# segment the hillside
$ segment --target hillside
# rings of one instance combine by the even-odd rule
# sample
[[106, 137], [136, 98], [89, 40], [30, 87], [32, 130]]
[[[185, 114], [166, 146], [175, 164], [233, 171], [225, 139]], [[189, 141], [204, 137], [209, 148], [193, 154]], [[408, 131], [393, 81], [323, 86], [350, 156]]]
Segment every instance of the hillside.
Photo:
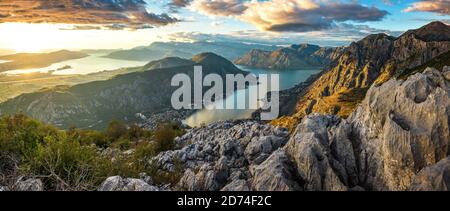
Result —
[[328, 48], [307, 44], [303, 44], [299, 45], [293, 45], [289, 47], [280, 49], [273, 51], [267, 51], [254, 49], [245, 55], [234, 61], [236, 64], [251, 67], [271, 69], [278, 69], [282, 70], [289, 69], [298, 69], [319, 68], [324, 67], [329, 64], [340, 54], [341, 48]]
[[11, 70], [30, 69], [35, 68], [44, 68], [56, 63], [69, 60], [83, 58], [89, 55], [84, 53], [64, 50], [48, 53], [21, 53], [17, 54], [0, 56], [0, 60], [9, 61], [4, 63], [0, 63], [0, 73], [5, 72]]
[[127, 50], [116, 51], [109, 54], [105, 57], [116, 59], [143, 61], [149, 61], [162, 59], [168, 57], [190, 58], [195, 55], [204, 52], [210, 52], [221, 55], [227, 59], [232, 61], [243, 55], [252, 49], [274, 50], [277, 47], [273, 46], [254, 44], [228, 42], [195, 42], [191, 43], [177, 42], [156, 42], [148, 46], [143, 46]]
[[[173, 92], [177, 87], [170, 86], [172, 77], [176, 74], [181, 73], [186, 73], [193, 79], [193, 68], [194, 64], [198, 64], [203, 65], [203, 74], [216, 73], [224, 77], [224, 74], [231, 74], [244, 73], [224, 58], [211, 53], [204, 53], [194, 57], [189, 65], [164, 67], [159, 69], [150, 69], [145, 71], [126, 74], [117, 76], [111, 79], [103, 81], [98, 81], [69, 87], [65, 86], [44, 90], [34, 93], [24, 94], [0, 104], [0, 114], [14, 114], [20, 112], [42, 121], [53, 124], [59, 127], [66, 128], [73, 126], [84, 128], [104, 128], [109, 121], [114, 120], [119, 120], [130, 122], [137, 119], [136, 113], [153, 114], [166, 111], [171, 108], [171, 96]], [[152, 66], [162, 67], [166, 60], [152, 63]], [[184, 60], [177, 59], [179, 62]]]
[[[349, 47], [345, 48], [340, 56], [334, 61], [330, 67], [323, 71], [322, 75], [305, 89], [296, 92], [291, 94], [290, 99], [296, 98], [297, 102], [295, 107], [291, 107], [289, 112], [284, 113], [285, 116], [272, 123], [282, 125], [289, 127], [300, 121], [305, 116], [312, 113], [334, 114], [344, 117], [348, 117], [349, 115], [363, 99], [368, 89], [374, 84], [382, 84], [393, 77], [425, 64], [446, 53], [450, 50], [450, 41], [447, 39], [450, 35], [449, 30], [450, 26], [439, 22], [433, 22], [419, 29], [409, 31], [397, 38], [381, 34], [371, 35], [357, 42], [352, 43]], [[432, 36], [426, 32], [432, 32]]]

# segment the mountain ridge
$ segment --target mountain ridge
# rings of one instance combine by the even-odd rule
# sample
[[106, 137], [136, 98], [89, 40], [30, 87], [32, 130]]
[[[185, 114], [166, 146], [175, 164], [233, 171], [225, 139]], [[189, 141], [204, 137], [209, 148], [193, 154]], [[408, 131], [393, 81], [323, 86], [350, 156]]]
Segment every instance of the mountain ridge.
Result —
[[297, 69], [320, 68], [324, 67], [333, 61], [339, 54], [341, 48], [335, 48], [321, 47], [317, 45], [305, 44], [301, 44], [297, 45], [292, 45], [288, 47], [282, 48], [272, 51], [253, 49], [252, 50], [235, 61], [235, 64], [251, 67], [271, 69], [288, 70]]
[[[328, 68], [324, 70], [319, 78], [302, 91], [296, 90], [285, 91], [288, 93], [291, 92], [291, 98], [294, 97], [298, 99], [295, 108], [292, 107], [285, 112], [284, 116], [272, 122], [275, 124], [285, 126], [294, 125], [298, 122], [305, 116], [312, 113], [334, 114], [345, 118], [352, 112], [363, 98], [367, 90], [373, 85], [379, 85], [400, 74], [404, 71], [417, 67], [449, 51], [450, 49], [450, 41], [424, 41], [417, 38], [416, 34], [417, 30], [410, 30], [397, 38], [382, 34], [370, 35], [358, 42], [354, 42], [344, 49], [341, 54]], [[419, 30], [430, 27], [441, 26], [446, 28], [438, 31], [445, 35], [450, 26], [444, 24], [436, 24], [434, 22], [419, 29]]]

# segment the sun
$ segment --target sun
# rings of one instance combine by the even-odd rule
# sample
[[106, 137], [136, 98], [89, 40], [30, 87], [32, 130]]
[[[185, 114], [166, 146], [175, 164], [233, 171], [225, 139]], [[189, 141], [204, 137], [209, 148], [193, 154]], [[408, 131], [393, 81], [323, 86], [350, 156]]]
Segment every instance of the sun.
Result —
[[37, 43], [33, 42], [21, 42], [12, 46], [13, 50], [18, 53], [39, 53], [44, 51], [45, 47]]
[[37, 52], [41, 52], [51, 47], [53, 42], [57, 41], [58, 38], [55, 38], [55, 31], [57, 28], [49, 24], [35, 24], [13, 23], [6, 23], [1, 26], [3, 32], [4, 40], [7, 40], [3, 47], [14, 50], [19, 53], [22, 52], [26, 52], [30, 53]]

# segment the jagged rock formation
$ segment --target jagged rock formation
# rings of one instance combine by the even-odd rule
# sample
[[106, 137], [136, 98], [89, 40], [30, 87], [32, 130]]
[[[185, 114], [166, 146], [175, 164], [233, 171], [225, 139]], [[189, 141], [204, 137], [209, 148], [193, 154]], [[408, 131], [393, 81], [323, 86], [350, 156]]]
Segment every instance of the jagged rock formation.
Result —
[[269, 156], [274, 151], [286, 144], [288, 137], [288, 133], [285, 129], [274, 127], [256, 122], [245, 122], [239, 123], [225, 122], [210, 125], [206, 127], [193, 129], [176, 141], [183, 147], [179, 150], [164, 152], [155, 157], [151, 162], [157, 165], [158, 169], [169, 171], [175, 171], [175, 160], [181, 162], [185, 170], [183, 176], [178, 184], [178, 189], [191, 191], [200, 190], [218, 191], [224, 188], [227, 190], [245, 190], [249, 189], [251, 173], [250, 174], [249, 164], [254, 163], [254, 164], [263, 163]]
[[273, 69], [279, 69], [283, 70], [288, 69], [322, 68], [338, 57], [342, 48], [330, 48], [320, 47], [316, 45], [304, 44], [300, 45], [293, 45], [289, 47], [280, 49], [273, 51], [269, 51], [254, 49], [245, 55], [235, 61], [235, 64], [251, 67]]
[[292, 115], [284, 117], [274, 121], [274, 125], [289, 126], [295, 125], [305, 116], [312, 113], [334, 114], [343, 117], [347, 117], [353, 112], [356, 107], [364, 98], [368, 89], [374, 84], [381, 84], [393, 77], [400, 74], [404, 71], [426, 63], [439, 56], [446, 53], [450, 50], [450, 39], [449, 26], [440, 22], [434, 22], [419, 29], [410, 31], [397, 38], [382, 34], [371, 35], [358, 42], [353, 43], [343, 51], [330, 67], [322, 73], [321, 77], [314, 82], [305, 90], [299, 93], [298, 101]]
[[318, 191], [399, 190], [447, 190], [450, 179], [449, 171], [450, 139], [450, 81], [445, 77], [450, 71], [447, 67], [442, 70], [430, 68], [423, 73], [419, 73], [409, 77], [406, 81], [392, 79], [380, 86], [373, 86], [357, 110], [346, 119], [331, 115], [312, 114], [305, 117], [288, 139], [287, 130], [255, 122], [224, 122], [190, 130], [187, 134], [176, 140], [182, 149], [161, 153], [151, 161], [164, 170], [175, 171], [175, 159], [182, 163], [184, 174], [177, 187], [183, 190], [225, 190], [243, 191], [248, 190], [271, 191], [290, 191], [295, 190]]
[[[380, 87], [373, 87], [368, 93], [366, 98], [348, 120], [352, 123], [357, 152], [360, 163], [359, 169], [367, 174], [360, 176], [361, 181], [373, 189], [404, 190], [408, 188], [415, 174], [425, 167], [436, 163], [449, 155], [450, 130], [449, 125], [450, 117], [450, 87], [449, 81], [445, 79], [440, 71], [433, 69], [428, 69], [422, 74], [417, 74], [410, 77], [405, 81], [390, 80]], [[446, 67], [445, 73], [449, 72]]]

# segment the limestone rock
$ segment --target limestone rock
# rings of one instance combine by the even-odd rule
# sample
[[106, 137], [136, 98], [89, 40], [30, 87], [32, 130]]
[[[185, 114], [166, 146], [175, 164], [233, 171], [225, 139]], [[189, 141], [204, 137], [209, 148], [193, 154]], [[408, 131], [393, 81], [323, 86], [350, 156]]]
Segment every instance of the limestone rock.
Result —
[[446, 158], [434, 165], [427, 167], [422, 170], [414, 177], [410, 190], [415, 191], [450, 191], [450, 158]]
[[[347, 190], [347, 187], [357, 183], [356, 176], [356, 165], [352, 144], [347, 137], [348, 133], [343, 126], [338, 126], [341, 122], [340, 118], [334, 116], [310, 115], [302, 121], [286, 146], [286, 152], [293, 160], [298, 174], [305, 184], [304, 189], [310, 191], [318, 191], [322, 190], [331, 191], [340, 191]], [[335, 136], [332, 131], [338, 131]], [[335, 127], [343, 127], [338, 129]]]
[[296, 191], [301, 190], [301, 188], [296, 180], [298, 178], [295, 173], [295, 170], [293, 165], [290, 161], [284, 150], [280, 149], [272, 154], [269, 158], [260, 165], [256, 166], [252, 168], [252, 174], [253, 178], [252, 185], [252, 189], [256, 191]]
[[251, 191], [249, 184], [246, 180], [234, 180], [223, 188], [222, 189], [221, 191]]
[[127, 178], [125, 179], [119, 176], [113, 176], [115, 177], [110, 177], [105, 180], [102, 184], [98, 190], [101, 191], [160, 191], [157, 187], [149, 185], [149, 184], [144, 181], [140, 179], [135, 179]]
[[368, 92], [366, 98], [356, 111], [349, 119], [353, 128], [354, 138], [358, 156], [360, 173], [359, 178], [364, 185], [376, 190], [406, 190], [410, 186], [415, 173], [426, 167], [434, 164], [447, 157], [449, 152], [450, 132], [449, 127], [450, 117], [450, 101], [449, 88], [445, 82], [441, 71], [429, 68], [424, 73], [411, 76], [405, 81], [392, 79], [379, 87], [372, 87]]
[[44, 191], [44, 186], [43, 182], [39, 179], [35, 179], [31, 178], [23, 181], [18, 181], [15, 186], [15, 189], [18, 191], [30, 191], [35, 192], [40, 191]]

